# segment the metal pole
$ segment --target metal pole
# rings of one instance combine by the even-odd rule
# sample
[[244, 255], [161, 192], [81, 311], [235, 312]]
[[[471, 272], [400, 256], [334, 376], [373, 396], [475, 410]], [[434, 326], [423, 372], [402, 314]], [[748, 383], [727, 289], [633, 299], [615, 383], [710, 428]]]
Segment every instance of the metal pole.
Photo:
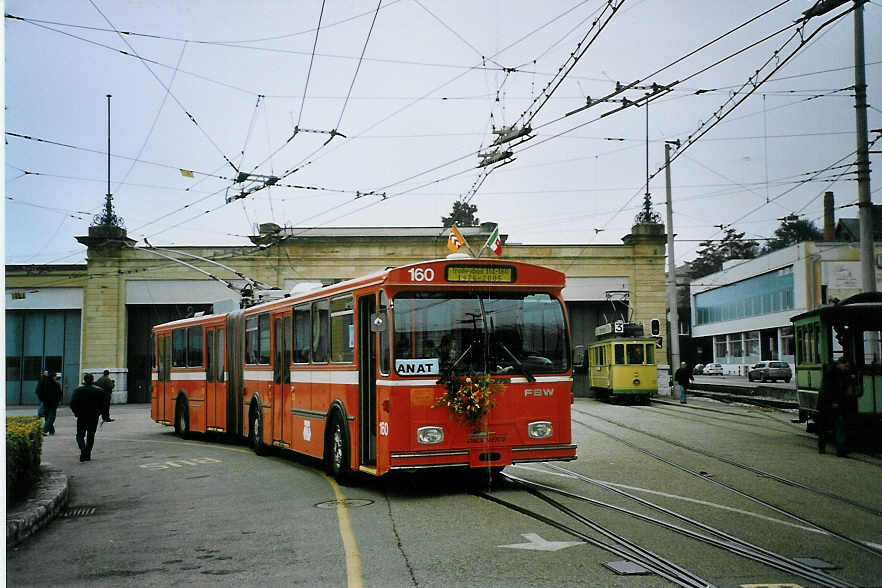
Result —
[[857, 157], [856, 162], [858, 178], [858, 187], [862, 288], [863, 292], [876, 292], [874, 257], [873, 224], [868, 151], [868, 137], [864, 44], [863, 5], [866, 0], [855, 0], [854, 21], [855, 88], [856, 139], [857, 145]]
[[110, 145], [111, 135], [111, 112], [110, 103], [111, 95], [107, 93], [107, 124], [108, 128], [107, 137], [107, 188], [105, 210], [105, 221], [110, 225], [112, 216], [111, 192], [111, 149]]
[[[666, 207], [667, 241], [668, 265], [667, 293], [670, 322], [668, 337], [671, 353], [671, 364], [670, 369], [671, 377], [680, 364], [679, 331], [679, 318], [677, 298], [676, 269], [676, 264], [674, 252], [674, 235], [672, 215], [672, 197], [670, 163], [670, 142], [665, 142]], [[679, 146], [679, 140], [673, 143]]]

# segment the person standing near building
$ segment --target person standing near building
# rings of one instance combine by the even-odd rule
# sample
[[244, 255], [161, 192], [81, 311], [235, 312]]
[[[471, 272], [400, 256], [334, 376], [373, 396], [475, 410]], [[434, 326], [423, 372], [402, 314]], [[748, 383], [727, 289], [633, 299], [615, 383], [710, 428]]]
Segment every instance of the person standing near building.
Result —
[[676, 371], [674, 375], [674, 380], [678, 384], [680, 395], [680, 403], [686, 404], [686, 390], [689, 383], [694, 380], [694, 377], [692, 371], [686, 362], [681, 362], [680, 366]]
[[54, 371], [44, 371], [43, 375], [37, 386], [36, 393], [43, 406], [43, 414], [44, 420], [43, 431], [43, 435], [55, 434], [54, 424], [56, 417], [57, 408], [62, 399], [62, 389], [58, 382]]
[[77, 425], [76, 440], [81, 452], [80, 457], [81, 462], [90, 460], [99, 417], [104, 412], [104, 391], [93, 384], [94, 378], [92, 374], [87, 373], [84, 377], [84, 384], [75, 389], [69, 406], [77, 419]]
[[115, 420], [109, 416], [109, 410], [111, 402], [112, 393], [115, 383], [109, 376], [109, 370], [105, 369], [102, 376], [94, 383], [104, 391], [104, 405], [102, 413], [103, 422], [111, 422]]

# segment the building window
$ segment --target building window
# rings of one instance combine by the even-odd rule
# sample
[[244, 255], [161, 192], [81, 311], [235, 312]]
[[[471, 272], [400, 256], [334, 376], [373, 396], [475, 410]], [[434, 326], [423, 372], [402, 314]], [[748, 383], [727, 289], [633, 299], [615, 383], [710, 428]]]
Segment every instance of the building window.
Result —
[[759, 331], [751, 331], [744, 334], [744, 356], [748, 363], [754, 363], [760, 360], [760, 336]]
[[727, 341], [725, 336], [714, 336], [715, 352], [714, 358], [721, 361], [726, 359], [728, 355]]
[[792, 325], [787, 327], [782, 327], [780, 331], [781, 345], [779, 358], [783, 360], [786, 356], [792, 358], [795, 353], [794, 333]]

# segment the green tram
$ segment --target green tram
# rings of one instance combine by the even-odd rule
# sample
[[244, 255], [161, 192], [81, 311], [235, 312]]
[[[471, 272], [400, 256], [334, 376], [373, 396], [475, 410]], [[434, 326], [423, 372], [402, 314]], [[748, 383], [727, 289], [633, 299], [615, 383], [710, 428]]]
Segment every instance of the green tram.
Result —
[[878, 443], [882, 413], [882, 349], [880, 345], [880, 332], [882, 328], [882, 293], [861, 293], [837, 303], [826, 305], [792, 317], [795, 335], [796, 359], [796, 385], [799, 410], [799, 422], [807, 422], [807, 431], [813, 432], [824, 418], [819, 409], [819, 398], [824, 374], [831, 370], [836, 362], [845, 361], [854, 380], [852, 395], [857, 401], [850, 403], [846, 418], [854, 432], [869, 433], [871, 440]]
[[599, 398], [613, 399], [618, 398], [648, 403], [651, 395], [657, 391], [657, 369], [655, 361], [656, 338], [643, 336], [643, 325], [638, 323], [624, 323], [620, 321], [613, 324], [607, 324], [596, 327], [595, 334], [599, 339], [588, 346], [589, 385]]

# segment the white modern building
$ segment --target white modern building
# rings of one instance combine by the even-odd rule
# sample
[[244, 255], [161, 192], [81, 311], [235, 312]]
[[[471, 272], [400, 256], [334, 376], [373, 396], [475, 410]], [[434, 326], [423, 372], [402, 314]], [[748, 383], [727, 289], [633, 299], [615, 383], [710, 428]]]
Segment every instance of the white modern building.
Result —
[[[722, 271], [693, 281], [690, 287], [692, 337], [697, 346], [703, 350], [701, 360], [723, 364], [724, 373], [745, 374], [748, 366], [762, 360], [779, 360], [794, 364], [794, 340], [790, 317], [836, 299], [843, 299], [861, 291], [861, 268], [858, 242], [821, 241], [800, 243], [750, 260], [732, 260], [725, 263]], [[876, 242], [875, 259], [877, 289], [882, 289], [882, 243]]]

